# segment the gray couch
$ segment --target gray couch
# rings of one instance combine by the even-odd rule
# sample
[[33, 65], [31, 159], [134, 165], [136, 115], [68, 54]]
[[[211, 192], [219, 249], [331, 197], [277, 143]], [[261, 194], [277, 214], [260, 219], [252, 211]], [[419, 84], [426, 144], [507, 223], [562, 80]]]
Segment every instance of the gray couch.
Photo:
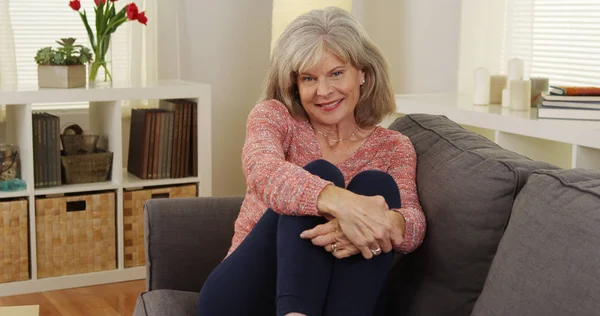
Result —
[[[428, 226], [425, 241], [418, 250], [399, 261], [391, 270], [387, 287], [389, 294], [388, 315], [596, 315], [600, 309], [600, 172], [588, 170], [563, 170], [542, 162], [534, 161], [500, 147], [485, 138], [464, 129], [444, 116], [420, 115], [400, 117], [388, 128], [400, 131], [409, 137], [415, 146], [418, 157], [417, 181], [420, 200], [426, 214]], [[225, 257], [233, 232], [233, 225], [242, 201], [242, 197], [162, 200], [147, 201], [144, 215], [147, 258], [147, 291], [138, 298], [134, 315], [197, 315], [196, 306], [199, 291], [208, 274]]]

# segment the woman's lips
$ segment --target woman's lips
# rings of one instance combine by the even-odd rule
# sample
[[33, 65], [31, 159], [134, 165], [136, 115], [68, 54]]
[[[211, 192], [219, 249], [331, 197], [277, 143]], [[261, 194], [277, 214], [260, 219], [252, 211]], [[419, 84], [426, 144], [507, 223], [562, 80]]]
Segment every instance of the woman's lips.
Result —
[[339, 107], [341, 103], [344, 99], [339, 99], [339, 100], [326, 103], [316, 104], [320, 107], [325, 111], [332, 111]]

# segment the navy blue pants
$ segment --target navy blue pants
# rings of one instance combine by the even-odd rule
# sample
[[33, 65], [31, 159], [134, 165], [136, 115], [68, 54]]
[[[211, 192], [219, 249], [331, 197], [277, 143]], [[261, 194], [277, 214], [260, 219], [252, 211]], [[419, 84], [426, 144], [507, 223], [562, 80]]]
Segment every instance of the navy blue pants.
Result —
[[[310, 240], [300, 239], [300, 233], [328, 221], [322, 217], [304, 216], [285, 216], [268, 209], [253, 229], [233, 253], [216, 267], [206, 281], [200, 293], [199, 306], [199, 316], [211, 316], [246, 315], [253, 316], [284, 315], [291, 312], [305, 313], [309, 316], [349, 316], [353, 315], [368, 316], [383, 313], [385, 295], [383, 291], [385, 280], [393, 260], [394, 252], [381, 253], [368, 261], [359, 254], [343, 259], [338, 259], [321, 247], [313, 245]], [[401, 204], [399, 190], [395, 181], [389, 174], [379, 171], [363, 171], [355, 176], [346, 188], [355, 193], [368, 196], [382, 195], [390, 208], [399, 208]], [[339, 187], [344, 187], [343, 175], [339, 169], [325, 160], [317, 160], [308, 164], [305, 169], [312, 173], [332, 182]]]

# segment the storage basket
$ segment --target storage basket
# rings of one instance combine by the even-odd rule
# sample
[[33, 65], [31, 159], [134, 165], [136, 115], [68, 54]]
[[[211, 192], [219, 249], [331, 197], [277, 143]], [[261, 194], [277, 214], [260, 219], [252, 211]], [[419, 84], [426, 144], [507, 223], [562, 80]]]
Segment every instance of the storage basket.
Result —
[[107, 152], [102, 149], [97, 149], [96, 153], [76, 155], [65, 155], [61, 156], [61, 160], [64, 173], [64, 182], [67, 184], [73, 184], [101, 182], [110, 180], [110, 174], [112, 166], [113, 154], [112, 152]]
[[96, 147], [99, 139], [99, 135], [73, 135], [63, 134], [60, 136], [65, 156], [74, 155], [88, 154], [96, 152], [97, 147]]
[[116, 269], [116, 226], [115, 192], [106, 192], [85, 195], [57, 197], [51, 198], [36, 198], [35, 205], [36, 219], [37, 269], [39, 278], [43, 278], [103, 271]]
[[144, 240], [143, 210], [144, 204], [147, 200], [158, 198], [188, 198], [197, 196], [197, 188], [195, 184], [185, 185], [167, 187], [143, 189], [134, 191], [124, 191], [124, 218], [125, 268], [145, 265]]
[[16, 199], [0, 201], [0, 283], [4, 283], [27, 280], [29, 279], [29, 260], [28, 237], [28, 203], [26, 199]]

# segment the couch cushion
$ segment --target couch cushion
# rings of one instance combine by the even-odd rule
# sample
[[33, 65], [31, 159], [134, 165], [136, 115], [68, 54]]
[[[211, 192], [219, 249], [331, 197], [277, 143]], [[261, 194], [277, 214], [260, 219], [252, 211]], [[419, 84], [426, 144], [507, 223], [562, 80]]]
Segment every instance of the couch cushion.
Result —
[[600, 247], [600, 171], [574, 170], [547, 172], [534, 172], [516, 200], [512, 216], [493, 263], [483, 291], [474, 309], [474, 315], [597, 315], [600, 308]]
[[139, 296], [135, 306], [134, 316], [198, 316], [198, 307], [199, 293], [173, 290], [154, 290], [149, 292], [143, 293]]
[[469, 315], [483, 287], [488, 271], [509, 218], [515, 198], [532, 171], [541, 168], [556, 169], [548, 164], [534, 161], [500, 147], [482, 136], [466, 130], [446, 117], [434, 115], [414, 114], [397, 119], [389, 128], [400, 132], [409, 137], [414, 144], [418, 159], [417, 166], [417, 186], [420, 200], [427, 218], [427, 230], [424, 242], [415, 252], [405, 257], [391, 270], [389, 315]]

